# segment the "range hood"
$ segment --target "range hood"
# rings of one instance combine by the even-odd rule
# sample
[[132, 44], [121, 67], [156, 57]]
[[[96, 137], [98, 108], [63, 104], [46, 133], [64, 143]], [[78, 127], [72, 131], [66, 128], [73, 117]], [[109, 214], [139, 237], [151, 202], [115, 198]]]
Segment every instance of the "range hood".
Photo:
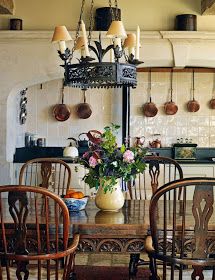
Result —
[[177, 68], [192, 67], [196, 67], [215, 68], [215, 32], [181, 31], [157, 31], [153, 32], [142, 32], [142, 45], [141, 58], [145, 63], [140, 67], [173, 67]]

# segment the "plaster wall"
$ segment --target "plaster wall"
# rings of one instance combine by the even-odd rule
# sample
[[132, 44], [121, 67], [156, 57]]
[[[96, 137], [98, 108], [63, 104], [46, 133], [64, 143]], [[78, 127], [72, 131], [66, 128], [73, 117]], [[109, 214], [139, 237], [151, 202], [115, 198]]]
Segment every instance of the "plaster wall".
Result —
[[[174, 30], [174, 20], [176, 15], [189, 13], [197, 15], [198, 30], [208, 30], [215, 31], [215, 16], [201, 16], [201, 0], [150, 0], [152, 1], [144, 0], [124, 0], [119, 2], [119, 6], [122, 11], [123, 20], [127, 30], [134, 30], [137, 24], [139, 24], [142, 30]], [[16, 7], [14, 16], [0, 16], [0, 29], [8, 29], [9, 25], [9, 19], [15, 17], [23, 19], [24, 30], [52, 30], [57, 25], [66, 25], [68, 29], [75, 30], [80, 10], [81, 0], [66, 0], [62, 1], [56, 0], [47, 1], [41, 0], [34, 1], [24, 0], [15, 0]], [[95, 0], [95, 8], [99, 7], [108, 6], [108, 0]], [[88, 12], [90, 8], [90, 1], [86, 1], [86, 11]]]

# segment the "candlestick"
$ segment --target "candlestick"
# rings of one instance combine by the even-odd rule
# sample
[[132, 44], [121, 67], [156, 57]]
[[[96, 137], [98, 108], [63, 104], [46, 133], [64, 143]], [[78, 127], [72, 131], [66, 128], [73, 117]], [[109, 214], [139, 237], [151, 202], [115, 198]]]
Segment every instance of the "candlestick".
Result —
[[136, 41], [136, 59], [139, 60], [139, 55], [140, 41], [140, 30], [139, 26], [137, 26]]
[[60, 41], [58, 42], [59, 44], [59, 48], [61, 53], [64, 54], [66, 49], [66, 42], [64, 41]]
[[119, 49], [120, 51], [122, 47], [121, 46], [121, 38], [114, 38], [114, 47], [117, 47], [118, 45]]
[[133, 47], [129, 47], [128, 50], [129, 55], [133, 54], [134, 56], [135, 54], [135, 48]]
[[81, 24], [81, 25], [84, 41], [85, 52], [86, 56], [90, 57], [88, 56], [90, 56], [88, 45], [88, 42], [87, 37], [85, 25], [84, 21], [82, 19]]

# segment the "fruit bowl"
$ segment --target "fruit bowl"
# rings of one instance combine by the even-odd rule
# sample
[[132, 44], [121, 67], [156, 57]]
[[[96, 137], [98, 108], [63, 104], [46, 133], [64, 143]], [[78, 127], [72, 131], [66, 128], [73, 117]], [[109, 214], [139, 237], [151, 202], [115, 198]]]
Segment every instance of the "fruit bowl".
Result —
[[63, 199], [65, 203], [68, 208], [69, 211], [79, 211], [85, 209], [86, 205], [87, 205], [88, 199], [90, 197], [86, 196], [82, 197], [84, 198], [63, 198]]

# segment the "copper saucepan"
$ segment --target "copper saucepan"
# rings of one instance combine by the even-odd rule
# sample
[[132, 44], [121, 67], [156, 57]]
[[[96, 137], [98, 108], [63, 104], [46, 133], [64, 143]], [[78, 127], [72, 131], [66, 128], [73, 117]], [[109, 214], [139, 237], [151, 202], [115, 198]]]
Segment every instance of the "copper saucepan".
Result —
[[212, 94], [212, 98], [209, 102], [209, 106], [211, 109], [215, 109], [215, 76], [214, 74], [213, 88]]
[[70, 111], [69, 107], [65, 104], [64, 103], [64, 84], [61, 89], [61, 96], [62, 100], [61, 104], [58, 104], [54, 106], [53, 110], [53, 114], [55, 118], [57, 121], [61, 121], [62, 122], [67, 120], [70, 116]]
[[153, 117], [157, 114], [158, 110], [155, 104], [155, 103], [152, 102], [151, 91], [151, 70], [150, 68], [149, 75], [149, 84], [148, 88], [149, 98], [149, 102], [145, 103], [142, 108], [143, 110], [143, 114], [147, 117]]
[[173, 93], [173, 70], [171, 70], [170, 83], [170, 101], [166, 102], [164, 105], [164, 110], [167, 115], [172, 115], [176, 114], [178, 110], [178, 106], [172, 101]]
[[86, 119], [90, 117], [92, 113], [92, 110], [90, 104], [86, 103], [86, 90], [83, 90], [84, 94], [84, 102], [77, 105], [76, 110], [77, 116], [82, 119]]
[[199, 111], [200, 107], [200, 106], [199, 102], [195, 100], [195, 82], [194, 71], [193, 69], [192, 76], [192, 86], [191, 90], [192, 92], [193, 97], [192, 95], [192, 100], [190, 100], [187, 104], [187, 108], [189, 112], [195, 112]]

